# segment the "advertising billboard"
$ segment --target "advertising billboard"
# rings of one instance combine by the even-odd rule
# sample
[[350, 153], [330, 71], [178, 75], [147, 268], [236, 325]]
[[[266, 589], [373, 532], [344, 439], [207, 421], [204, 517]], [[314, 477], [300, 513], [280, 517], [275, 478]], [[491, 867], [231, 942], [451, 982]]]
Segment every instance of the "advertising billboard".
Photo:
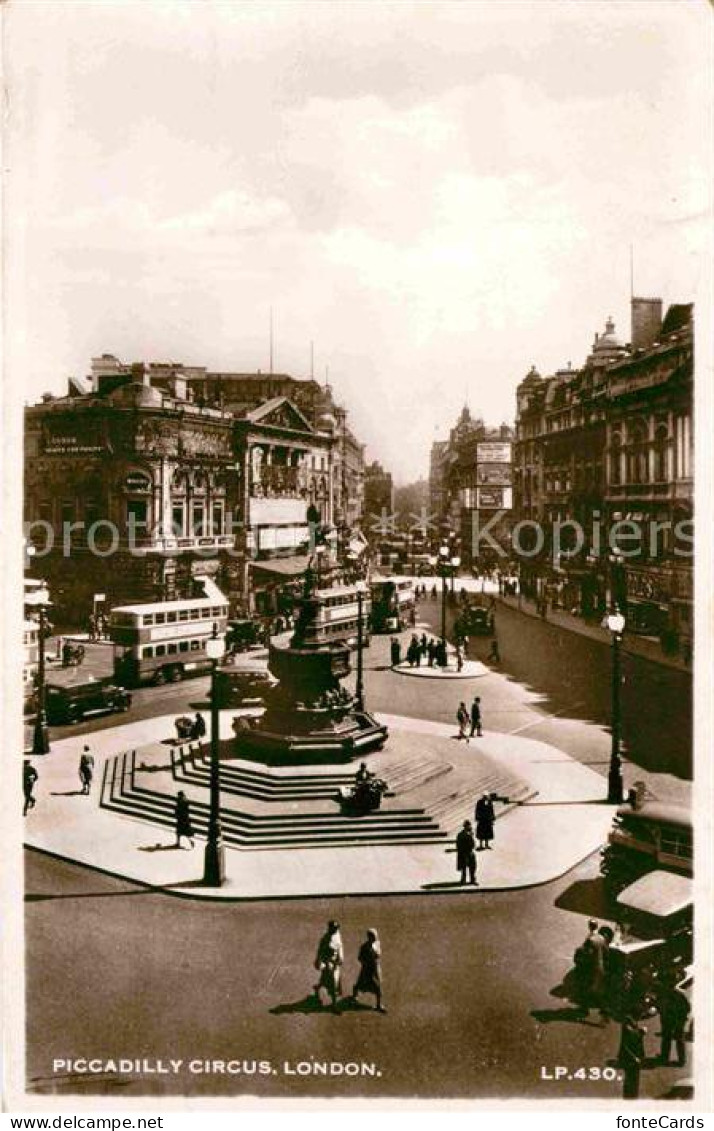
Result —
[[511, 465], [503, 463], [479, 463], [476, 468], [476, 478], [477, 484], [487, 486], [509, 486], [511, 483]]
[[510, 487], [478, 487], [478, 500], [477, 505], [479, 510], [506, 510], [511, 508], [512, 504], [512, 491]]
[[498, 441], [484, 441], [477, 444], [477, 459], [478, 463], [484, 462], [503, 463], [511, 463], [511, 443]]

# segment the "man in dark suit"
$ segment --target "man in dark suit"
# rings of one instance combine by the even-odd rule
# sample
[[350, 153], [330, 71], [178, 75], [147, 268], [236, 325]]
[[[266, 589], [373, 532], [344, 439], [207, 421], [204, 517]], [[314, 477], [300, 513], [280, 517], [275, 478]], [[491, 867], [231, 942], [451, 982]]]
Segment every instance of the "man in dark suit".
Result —
[[468, 870], [470, 883], [478, 886], [476, 879], [476, 864], [475, 842], [471, 822], [466, 820], [456, 839], [457, 861], [457, 869], [461, 875], [461, 884], [466, 883], [466, 873]]
[[475, 734], [480, 737], [482, 736], [482, 721], [480, 703], [480, 697], [474, 697], [471, 708], [471, 728], [470, 735], [472, 738]]

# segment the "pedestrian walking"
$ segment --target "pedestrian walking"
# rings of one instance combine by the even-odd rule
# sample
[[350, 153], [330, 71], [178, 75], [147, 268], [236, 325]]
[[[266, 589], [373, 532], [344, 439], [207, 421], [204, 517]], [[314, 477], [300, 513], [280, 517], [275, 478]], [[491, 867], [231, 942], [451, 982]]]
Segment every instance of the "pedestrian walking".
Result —
[[90, 750], [89, 746], [85, 745], [79, 761], [79, 775], [82, 786], [81, 794], [89, 795], [93, 778], [94, 764], [94, 758]]
[[464, 658], [464, 654], [463, 649], [460, 643], [456, 645], [455, 652], [457, 667], [457, 671], [460, 672], [463, 670]]
[[476, 836], [479, 850], [492, 848], [490, 842], [494, 837], [495, 813], [493, 803], [489, 795], [484, 793], [475, 806]]
[[456, 839], [457, 862], [456, 867], [461, 876], [460, 880], [461, 884], [465, 884], [467, 870], [470, 883], [477, 886], [476, 873], [477, 865], [475, 849], [475, 842], [471, 822], [466, 820]]
[[317, 1001], [321, 1004], [320, 990], [325, 988], [330, 999], [333, 1011], [337, 1012], [337, 1002], [341, 985], [341, 971], [344, 960], [344, 951], [341, 936], [339, 923], [332, 919], [328, 924], [327, 929], [320, 939], [314, 964], [320, 975], [318, 982], [314, 985], [314, 991]]
[[422, 658], [426, 658], [428, 650], [428, 639], [426, 633], [422, 633], [419, 642], [421, 654]]
[[479, 737], [482, 737], [482, 719], [480, 703], [481, 703], [480, 697], [475, 696], [471, 706], [471, 723], [470, 738], [475, 734]]
[[376, 1001], [376, 1010], [381, 1013], [386, 1013], [386, 1009], [383, 1004], [382, 995], [381, 946], [376, 929], [368, 929], [365, 942], [361, 946], [358, 953], [358, 960], [360, 967], [359, 973], [351, 994], [351, 1001], [356, 1002], [358, 993], [367, 993], [374, 994]]
[[469, 742], [468, 725], [469, 727], [469, 713], [465, 703], [466, 702], [461, 701], [457, 710], [457, 720], [459, 728], [459, 739], [466, 739], [467, 743]]
[[436, 643], [431, 637], [428, 642], [427, 648], [428, 666], [433, 668], [435, 657], [436, 647]]
[[39, 775], [29, 759], [25, 759], [23, 765], [23, 787], [24, 799], [23, 816], [27, 815], [28, 809], [34, 808], [36, 801], [33, 795], [34, 787]]
[[399, 639], [396, 637], [392, 637], [390, 643], [391, 666], [396, 667], [401, 663], [401, 647]]
[[435, 652], [435, 661], [437, 665], [442, 668], [447, 668], [447, 648], [444, 640], [440, 640], [436, 645]]
[[94, 614], [90, 614], [88, 621], [88, 626], [89, 630], [88, 633], [90, 641], [95, 641], [97, 638], [97, 619]]
[[494, 636], [492, 640], [490, 649], [487, 660], [490, 662], [500, 664], [501, 659], [497, 637]]
[[668, 1065], [670, 1061], [671, 1046], [674, 1041], [677, 1054], [677, 1065], [682, 1068], [686, 1062], [685, 1030], [690, 1011], [690, 1003], [683, 991], [676, 987], [670, 978], [665, 983], [659, 996], [658, 1009], [661, 1025], [661, 1040], [660, 1059], [663, 1065]]
[[623, 1099], [639, 1099], [639, 1088], [641, 1067], [645, 1056], [645, 1029], [639, 1025], [636, 1018], [629, 1016], [622, 1023], [621, 1027], [620, 1042], [617, 1060], [619, 1067], [623, 1069]]
[[191, 740], [199, 740], [205, 736], [206, 732], [206, 725], [205, 720], [200, 711], [197, 711], [192, 725], [191, 736]]
[[189, 802], [184, 792], [179, 790], [176, 798], [175, 809], [176, 847], [181, 848], [181, 840], [184, 836], [188, 838], [190, 843], [190, 847], [194, 848], [195, 844], [194, 839], [195, 834], [192, 826]]
[[419, 666], [420, 654], [419, 642], [416, 635], [412, 635], [407, 651], [407, 660], [411, 668], [415, 665]]

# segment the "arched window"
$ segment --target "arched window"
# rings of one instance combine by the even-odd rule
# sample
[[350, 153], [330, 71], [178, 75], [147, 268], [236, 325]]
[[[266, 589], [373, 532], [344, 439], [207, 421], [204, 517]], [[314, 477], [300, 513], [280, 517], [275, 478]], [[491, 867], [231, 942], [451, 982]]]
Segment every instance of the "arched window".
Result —
[[668, 460], [667, 456], [668, 448], [668, 430], [666, 425], [662, 424], [657, 427], [655, 432], [654, 451], [654, 480], [659, 483], [666, 482], [668, 478]]
[[617, 486], [622, 483], [622, 462], [621, 458], [622, 452], [622, 438], [620, 432], [614, 432], [611, 438], [610, 465], [610, 483]]
[[644, 422], [637, 421], [629, 428], [629, 440], [627, 460], [628, 482], [634, 484], [642, 484], [648, 481], [647, 467], [647, 434]]

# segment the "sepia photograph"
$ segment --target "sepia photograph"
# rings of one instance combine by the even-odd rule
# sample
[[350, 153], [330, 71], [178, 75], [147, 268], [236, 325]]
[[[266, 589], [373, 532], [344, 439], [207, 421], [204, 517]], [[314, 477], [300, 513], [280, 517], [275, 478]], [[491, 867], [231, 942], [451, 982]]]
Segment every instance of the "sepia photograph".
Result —
[[10, 0], [2, 6], [4, 73], [3, 615], [5, 630], [5, 1029], [4, 1110], [197, 1104], [466, 1101], [637, 1112], [640, 1104], [684, 1117], [711, 1102], [711, 889], [705, 896], [711, 844], [711, 598], [695, 571], [695, 495], [711, 508], [711, 353], [711, 7], [696, 0]]

